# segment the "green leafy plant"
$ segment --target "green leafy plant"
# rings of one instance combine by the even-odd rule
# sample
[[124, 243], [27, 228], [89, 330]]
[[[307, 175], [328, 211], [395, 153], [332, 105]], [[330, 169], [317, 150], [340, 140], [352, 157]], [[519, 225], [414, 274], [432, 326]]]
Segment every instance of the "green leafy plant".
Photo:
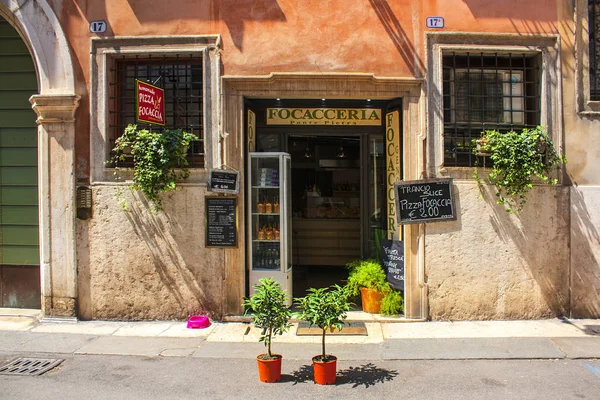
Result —
[[252, 314], [254, 326], [263, 330], [258, 342], [264, 342], [268, 350], [267, 354], [259, 356], [259, 358], [269, 360], [279, 358], [271, 353], [271, 343], [274, 335], [280, 335], [287, 331], [291, 326], [290, 321], [292, 314], [289, 308], [285, 305], [286, 295], [282, 289], [280, 284], [272, 278], [263, 278], [259, 280], [259, 284], [254, 286], [255, 292], [248, 298], [244, 298], [243, 305], [246, 315]]
[[382, 300], [381, 307], [380, 311], [382, 315], [387, 315], [391, 316], [400, 314], [404, 309], [404, 304], [402, 296], [400, 292], [390, 288], [385, 294], [384, 298]]
[[361, 288], [365, 288], [377, 290], [383, 294], [380, 311], [381, 315], [396, 315], [403, 311], [403, 299], [401, 294], [390, 286], [386, 278], [386, 272], [380, 263], [373, 259], [366, 260], [354, 260], [346, 265], [350, 271], [346, 286], [351, 296], [355, 297], [359, 295]]
[[186, 158], [187, 148], [192, 141], [199, 139], [196, 135], [177, 129], [156, 132], [143, 129], [137, 129], [137, 125], [131, 124], [125, 128], [123, 135], [116, 139], [115, 146], [112, 150], [113, 157], [108, 161], [115, 165], [115, 171], [119, 171], [119, 163], [126, 161], [130, 153], [133, 163], [133, 184], [129, 187], [133, 190], [142, 192], [153, 204], [156, 210], [160, 209], [162, 204], [161, 193], [177, 190], [176, 180], [181, 179], [188, 179], [189, 171], [186, 167], [188, 163]]
[[351, 296], [359, 296], [361, 288], [375, 289], [381, 292], [384, 292], [390, 287], [386, 280], [386, 274], [380, 263], [373, 259], [368, 260], [354, 260], [346, 265], [349, 270], [349, 275], [346, 286], [348, 289]]
[[338, 285], [334, 285], [328, 288], [309, 288], [305, 297], [295, 299], [300, 311], [296, 318], [309, 322], [310, 326], [317, 325], [322, 331], [322, 354], [318, 357], [317, 361], [322, 362], [326, 362], [336, 358], [326, 354], [325, 341], [327, 329], [333, 332], [336, 328], [342, 331], [347, 314], [353, 304], [348, 300], [349, 294], [347, 288]]
[[[473, 152], [477, 155], [489, 155], [493, 165], [488, 177], [489, 182], [496, 186], [497, 203], [505, 205], [508, 213], [515, 213], [521, 210], [526, 202], [528, 192], [532, 189], [535, 177], [545, 183], [556, 184], [558, 180], [550, 175], [560, 169], [560, 164], [566, 163], [566, 158], [558, 154], [546, 130], [541, 126], [531, 129], [526, 128], [519, 132], [510, 132], [504, 133], [494, 130], [487, 130], [483, 133], [481, 138], [473, 141]], [[478, 163], [473, 176], [481, 187], [482, 183], [478, 173]]]

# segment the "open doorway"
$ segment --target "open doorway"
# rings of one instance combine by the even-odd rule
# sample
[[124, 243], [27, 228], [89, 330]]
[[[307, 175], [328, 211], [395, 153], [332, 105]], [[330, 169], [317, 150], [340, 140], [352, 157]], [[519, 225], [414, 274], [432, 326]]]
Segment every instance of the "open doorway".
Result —
[[346, 264], [361, 257], [361, 176], [360, 172], [361, 158], [361, 136], [288, 135], [288, 148], [292, 161], [291, 187], [292, 199], [292, 258], [294, 266], [294, 297], [303, 296], [308, 287], [325, 287], [336, 283], [342, 285], [348, 276]]
[[[309, 287], [325, 287], [335, 284], [345, 284], [349, 273], [346, 264], [357, 259], [378, 258], [379, 240], [387, 234], [385, 128], [383, 124], [383, 113], [389, 102], [346, 100], [329, 101], [325, 104], [315, 100], [254, 100], [248, 100], [248, 148], [251, 153], [288, 153], [290, 157], [289, 190], [290, 210], [284, 218], [290, 218], [291, 231], [289, 236], [292, 271], [291, 277], [294, 297], [303, 297]], [[357, 118], [363, 115], [378, 116], [372, 123], [334, 120], [325, 125], [321, 120], [321, 116], [345, 116]], [[304, 116], [302, 121], [292, 124], [278, 117]], [[318, 120], [304, 121], [314, 115]]]

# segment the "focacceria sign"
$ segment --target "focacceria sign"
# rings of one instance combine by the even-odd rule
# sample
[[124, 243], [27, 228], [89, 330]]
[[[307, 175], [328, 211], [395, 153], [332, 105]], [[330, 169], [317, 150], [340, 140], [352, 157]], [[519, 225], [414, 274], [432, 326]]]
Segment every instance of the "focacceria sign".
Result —
[[362, 109], [348, 108], [268, 108], [266, 121], [268, 125], [345, 125], [380, 126], [382, 122], [381, 113], [381, 109], [376, 109], [366, 108]]

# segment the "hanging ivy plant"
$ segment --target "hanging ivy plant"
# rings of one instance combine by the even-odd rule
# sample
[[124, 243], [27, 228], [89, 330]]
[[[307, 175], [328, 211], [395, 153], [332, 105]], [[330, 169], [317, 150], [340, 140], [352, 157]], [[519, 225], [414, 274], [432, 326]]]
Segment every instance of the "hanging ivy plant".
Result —
[[[473, 141], [473, 152], [479, 156], [486, 155], [492, 160], [493, 166], [488, 176], [488, 181], [496, 186], [497, 203], [505, 205], [507, 212], [512, 213], [520, 211], [526, 202], [528, 192], [532, 189], [535, 177], [545, 183], [556, 184], [557, 180], [552, 174], [560, 169], [560, 164], [566, 163], [566, 158], [557, 153], [547, 131], [542, 127], [538, 126], [532, 129], [525, 128], [520, 132], [512, 132], [503, 133], [493, 130], [484, 131], [481, 138]], [[478, 174], [477, 163], [474, 175], [480, 185], [483, 184]]]
[[177, 188], [176, 181], [182, 179], [187, 179], [190, 171], [186, 168], [188, 164], [186, 156], [188, 147], [193, 140], [198, 140], [197, 136], [179, 129], [166, 130], [159, 132], [150, 131], [145, 129], [137, 129], [137, 125], [131, 124], [125, 128], [123, 135], [116, 139], [115, 146], [112, 150], [113, 157], [109, 161], [115, 165], [115, 170], [119, 169], [118, 165], [129, 157], [133, 160], [133, 182], [130, 188], [135, 191], [140, 191], [153, 203], [155, 210], [159, 210], [162, 205], [161, 193], [173, 191]]

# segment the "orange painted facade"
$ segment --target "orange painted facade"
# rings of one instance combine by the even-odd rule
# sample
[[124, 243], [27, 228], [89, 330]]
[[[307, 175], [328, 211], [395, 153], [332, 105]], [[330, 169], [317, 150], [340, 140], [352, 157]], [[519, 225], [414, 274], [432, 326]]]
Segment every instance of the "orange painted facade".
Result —
[[[62, 3], [63, 8], [57, 10], [83, 76], [89, 81], [89, 39], [93, 37], [195, 35], [218, 34], [222, 37], [224, 76], [265, 75], [274, 72], [306, 72], [323, 73], [366, 72], [381, 76], [421, 77], [424, 57], [424, 33], [429, 31], [506, 33], [511, 34], [557, 34], [560, 22], [557, 3], [540, 0], [528, 2], [518, 1], [422, 1], [396, 0], [303, 1], [271, 0], [262, 1], [214, 0], [205, 2], [183, 1], [164, 2], [156, 1], [108, 1], [103, 6], [94, 1], [84, 1], [71, 4]], [[444, 16], [445, 27], [439, 30], [425, 28], [425, 19], [429, 16]], [[89, 33], [89, 23], [98, 20], [104, 20], [109, 24], [106, 33], [96, 35]]]
[[[259, 76], [274, 73], [367, 73], [382, 77], [420, 78], [424, 76], [425, 36], [426, 32], [461, 32], [500, 33], [524, 35], [539, 34], [558, 34], [560, 23], [560, 3], [541, 0], [526, 2], [514, 0], [500, 2], [483, 0], [426, 1], [412, 0], [327, 0], [279, 0], [255, 1], [251, 0], [171, 1], [112, 1], [100, 2], [90, 0], [78, 2], [55, 2], [55, 9], [72, 48], [83, 106], [78, 111], [78, 129], [84, 132], [89, 129], [87, 122], [89, 118], [85, 105], [88, 99], [90, 76], [89, 40], [93, 37], [195, 35], [219, 34], [222, 39], [222, 71], [224, 76]], [[87, 166], [86, 144], [90, 138], [78, 136], [78, 165]], [[431, 29], [424, 27], [427, 16], [443, 16], [446, 26], [442, 29]], [[104, 20], [109, 26], [104, 34], [89, 33], [90, 22]], [[88, 174], [84, 167], [77, 175], [84, 177]]]
[[[350, 102], [345, 108], [363, 107], [367, 101], [378, 100], [383, 112], [398, 109], [402, 153], [396, 166], [406, 180], [453, 178], [460, 212], [457, 221], [399, 228], [405, 242], [407, 290], [405, 296], [406, 319], [527, 319], [568, 315], [600, 317], [600, 246], [595, 226], [600, 226], [600, 198], [597, 159], [600, 149], [593, 136], [600, 128], [600, 102], [587, 101], [587, 3], [583, 0], [205, 0], [41, 0], [24, 4], [23, 11], [10, 9], [10, 0], [0, 0], [0, 13], [20, 31], [37, 65], [41, 98], [31, 98], [38, 116], [40, 137], [48, 139], [39, 159], [53, 160], [39, 171], [48, 202], [40, 205], [43, 232], [40, 246], [51, 254], [70, 254], [63, 265], [50, 256], [46, 269], [58, 268], [53, 282], [45, 282], [46, 312], [88, 319], [141, 319], [182, 318], [193, 312], [204, 312], [218, 318], [241, 314], [241, 298], [249, 293], [246, 195], [248, 111], [252, 102], [315, 100], [294, 107], [314, 108], [321, 99]], [[109, 151], [110, 87], [111, 62], [121, 55], [161, 55], [164, 48], [176, 55], [190, 49], [204, 57], [203, 81], [205, 108], [206, 168], [195, 168], [191, 180], [165, 202], [166, 213], [147, 217], [138, 208], [126, 215], [113, 197], [123, 185], [114, 181], [104, 162]], [[445, 106], [450, 78], [444, 78], [442, 57], [454, 53], [467, 60], [466, 54], [500, 54], [508, 64], [512, 53], [522, 57], [522, 74], [536, 92], [536, 123], [547, 126], [561, 154], [565, 154], [570, 162], [559, 174], [559, 186], [537, 185], [530, 208], [518, 218], [504, 213], [491, 196], [480, 195], [471, 165], [448, 165]], [[208, 170], [224, 164], [240, 171], [243, 186], [239, 194], [239, 246], [234, 249], [210, 249], [204, 246], [205, 204]], [[91, 219], [76, 219], [74, 198], [54, 202], [53, 193], [74, 192], [77, 185], [93, 188]], [[427, 28], [427, 17], [443, 17], [444, 28]], [[91, 22], [106, 21], [106, 32], [90, 33]], [[471, 132], [451, 144], [464, 149], [473, 137]], [[506, 64], [489, 67], [502, 74], [513, 68]], [[508, 96], [501, 87], [500, 96], [513, 97], [507, 80]], [[69, 242], [52, 248], [60, 236]], [[454, 65], [453, 75], [466, 68]]]

